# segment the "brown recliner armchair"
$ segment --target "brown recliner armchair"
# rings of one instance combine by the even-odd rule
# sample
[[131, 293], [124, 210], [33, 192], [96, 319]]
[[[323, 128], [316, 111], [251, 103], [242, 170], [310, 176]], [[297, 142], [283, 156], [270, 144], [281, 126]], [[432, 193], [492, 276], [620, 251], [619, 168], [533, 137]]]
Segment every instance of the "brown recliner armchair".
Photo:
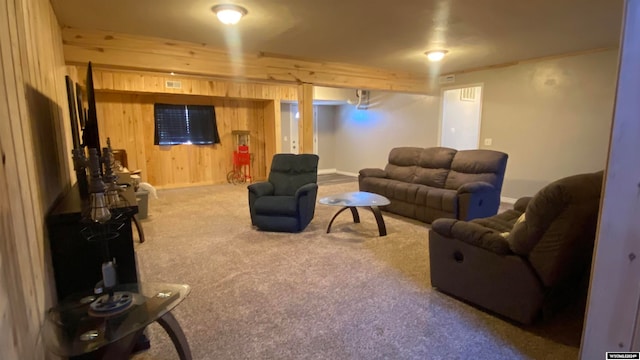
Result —
[[518, 199], [513, 209], [491, 217], [466, 221], [451, 219], [439, 219], [433, 222], [429, 235], [429, 251], [432, 285], [441, 291], [522, 323], [529, 324], [542, 314], [548, 316], [556, 309], [576, 299], [577, 295], [584, 296], [589, 274], [600, 203], [603, 176], [601, 172], [576, 175], [558, 180], [541, 189], [535, 196]]

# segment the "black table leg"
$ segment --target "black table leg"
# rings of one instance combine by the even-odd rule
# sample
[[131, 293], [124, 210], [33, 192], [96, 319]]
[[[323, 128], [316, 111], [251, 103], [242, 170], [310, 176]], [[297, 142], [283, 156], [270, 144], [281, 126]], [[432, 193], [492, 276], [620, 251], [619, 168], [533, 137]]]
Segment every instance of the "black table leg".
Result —
[[132, 218], [132, 220], [138, 232], [139, 237], [139, 241], [140, 243], [144, 243], [145, 239], [143, 230], [141, 225], [136, 215], [135, 214]]
[[[373, 213], [376, 220], [380, 236], [387, 236], [386, 226], [380, 210], [377, 206], [367, 206]], [[326, 232], [329, 233], [332, 225], [336, 217], [341, 213], [347, 209], [350, 209], [352, 213], [354, 223], [360, 223], [359, 215], [356, 207], [346, 206], [342, 208], [334, 215], [329, 224]]]
[[385, 236], [387, 235], [386, 228], [380, 209], [376, 206], [370, 206], [369, 208], [373, 213], [376, 219], [380, 236]]
[[164, 329], [167, 333], [171, 339], [174, 345], [181, 360], [192, 360], [192, 358], [189, 345], [185, 336], [179, 324], [171, 312], [168, 312], [161, 317], [157, 321]]
[[352, 207], [346, 206], [342, 208], [333, 216], [333, 217], [328, 225], [326, 233], [329, 233], [332, 225], [336, 217], [341, 213], [347, 209], [350, 209], [351, 211], [354, 223], [360, 223], [360, 219], [356, 207]]

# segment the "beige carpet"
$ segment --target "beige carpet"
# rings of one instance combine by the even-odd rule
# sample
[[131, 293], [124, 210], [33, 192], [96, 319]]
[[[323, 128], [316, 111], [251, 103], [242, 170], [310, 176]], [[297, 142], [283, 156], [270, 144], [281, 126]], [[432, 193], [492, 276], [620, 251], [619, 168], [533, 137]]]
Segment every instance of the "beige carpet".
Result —
[[[191, 295], [173, 311], [185, 331], [194, 359], [564, 359], [577, 359], [581, 328], [581, 309], [577, 308], [533, 327], [521, 327], [484, 312], [432, 289], [429, 282], [428, 231], [426, 224], [384, 213], [389, 236], [378, 237], [374, 218], [370, 211], [360, 210], [361, 224], [354, 224], [347, 211], [337, 218], [330, 234], [325, 234], [326, 226], [337, 208], [317, 204], [315, 219], [304, 232], [297, 234], [268, 233], [256, 230], [250, 225], [246, 185], [223, 185], [158, 191], [159, 199], [150, 199], [148, 220], [143, 221], [146, 243], [135, 244], [142, 281], [185, 283], [192, 287]], [[136, 356], [137, 360], [178, 358], [168, 337], [158, 325], [149, 326], [152, 349]], [[319, 196], [357, 190], [357, 181], [321, 186]]]

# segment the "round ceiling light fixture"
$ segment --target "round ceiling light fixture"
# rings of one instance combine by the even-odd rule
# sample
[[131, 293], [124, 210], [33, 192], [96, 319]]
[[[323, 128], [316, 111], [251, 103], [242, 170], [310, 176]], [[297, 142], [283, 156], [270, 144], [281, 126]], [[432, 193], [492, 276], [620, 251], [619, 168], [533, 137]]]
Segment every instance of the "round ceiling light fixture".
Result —
[[447, 53], [449, 51], [443, 50], [436, 50], [432, 51], [429, 51], [424, 54], [426, 54], [429, 61], [436, 62], [441, 61]]
[[248, 13], [246, 9], [240, 6], [233, 4], [222, 4], [213, 6], [211, 10], [215, 13], [220, 21], [224, 24], [229, 25], [233, 25], [238, 23], [240, 19]]

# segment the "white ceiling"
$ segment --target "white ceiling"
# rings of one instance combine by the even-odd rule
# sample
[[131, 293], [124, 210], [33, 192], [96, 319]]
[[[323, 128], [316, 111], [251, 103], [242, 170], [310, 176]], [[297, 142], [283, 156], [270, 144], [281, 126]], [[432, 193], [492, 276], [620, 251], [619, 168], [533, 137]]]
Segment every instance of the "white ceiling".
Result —
[[[420, 73], [440, 74], [534, 58], [599, 48], [618, 46], [624, 0], [325, 0], [74, 0], [50, 0], [61, 25], [85, 29], [93, 29], [203, 43], [216, 48], [239, 48], [246, 53], [266, 52], [304, 58], [347, 63]], [[209, 8], [219, 3], [236, 3], [248, 9], [248, 15], [233, 27], [221, 25]], [[450, 54], [439, 64], [428, 63], [423, 53], [434, 48], [446, 48]]]

